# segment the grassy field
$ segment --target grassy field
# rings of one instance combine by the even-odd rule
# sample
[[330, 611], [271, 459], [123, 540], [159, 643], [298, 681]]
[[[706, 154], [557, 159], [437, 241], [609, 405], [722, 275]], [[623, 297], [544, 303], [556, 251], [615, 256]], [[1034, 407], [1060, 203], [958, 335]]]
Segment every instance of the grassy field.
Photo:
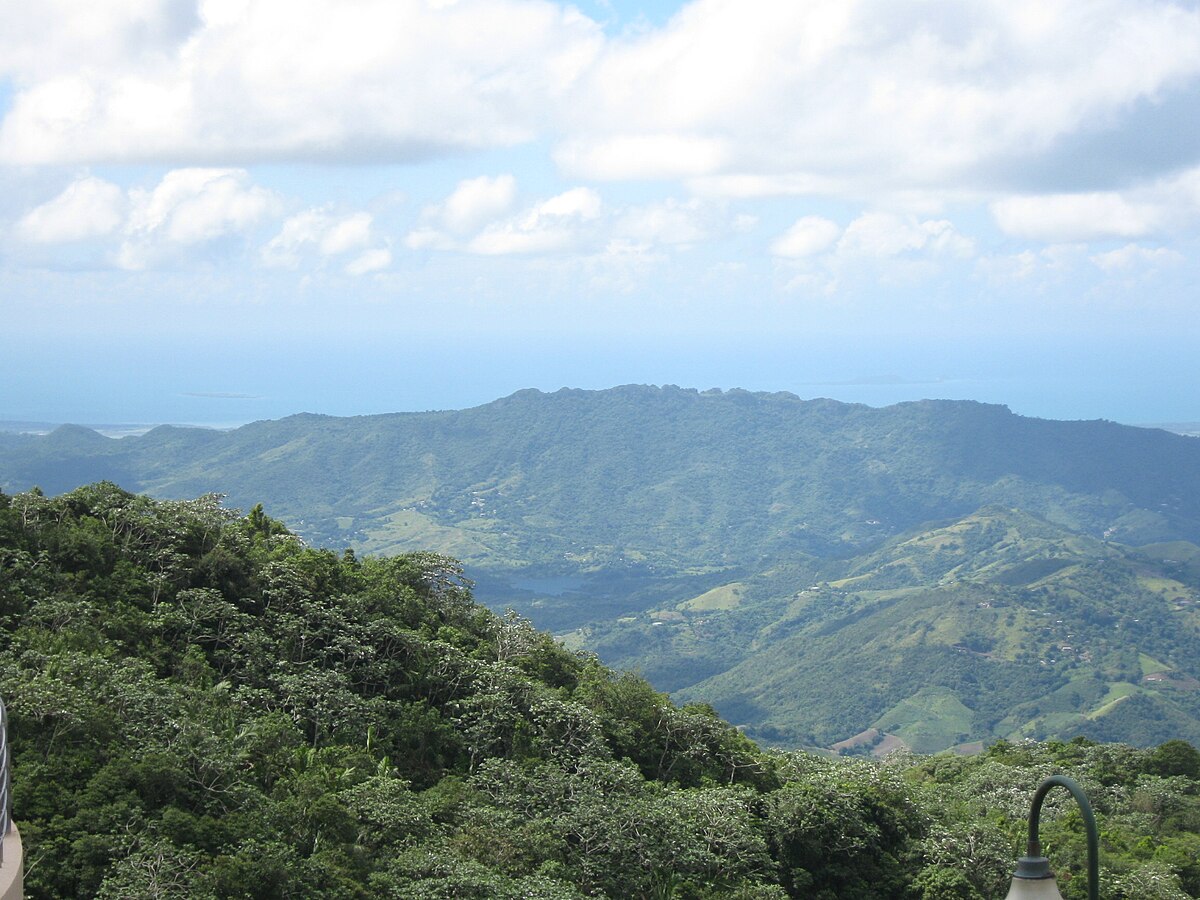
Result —
[[741, 604], [746, 585], [739, 582], [735, 582], [717, 587], [679, 605], [680, 609], [695, 611], [731, 610], [736, 608]]
[[894, 734], [903, 740], [905, 744], [918, 753], [936, 752], [959, 743], [972, 732], [974, 715], [959, 699], [954, 692], [946, 688], [928, 687], [921, 690], [892, 707], [871, 726], [879, 731]]
[[1139, 662], [1141, 669], [1143, 675], [1148, 675], [1165, 672], [1172, 671], [1172, 667], [1165, 664], [1144, 653], [1139, 653]]

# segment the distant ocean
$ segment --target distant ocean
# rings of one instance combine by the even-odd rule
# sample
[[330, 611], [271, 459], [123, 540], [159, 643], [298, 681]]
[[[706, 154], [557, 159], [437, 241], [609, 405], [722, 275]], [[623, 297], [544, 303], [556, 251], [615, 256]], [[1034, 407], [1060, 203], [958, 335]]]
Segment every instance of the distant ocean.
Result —
[[[803, 398], [823, 397], [878, 406], [918, 399], [967, 399], [1007, 405], [1018, 414], [1057, 419], [1106, 419], [1127, 423], [1200, 423], [1200, 357], [1185, 334], [1172, 346], [1128, 340], [1099, 343], [1082, 339], [1070, 346], [1052, 340], [985, 338], [947, 340], [902, 336], [881, 344], [844, 336], [782, 336], [770, 342], [733, 338], [722, 342], [642, 337], [557, 340], [544, 335], [515, 340], [416, 336], [409, 340], [380, 339], [339, 344], [313, 338], [276, 345], [160, 343], [107, 349], [100, 363], [93, 347], [57, 347], [53, 366], [47, 366], [44, 346], [12, 342], [0, 360], [0, 420], [34, 423], [180, 423], [224, 427], [303, 412], [348, 415], [463, 408], [480, 405], [532, 386], [549, 392], [562, 387], [600, 389], [628, 383], [671, 384], [703, 390], [713, 387], [792, 392]], [[104, 427], [122, 433], [145, 426], [120, 424]]]

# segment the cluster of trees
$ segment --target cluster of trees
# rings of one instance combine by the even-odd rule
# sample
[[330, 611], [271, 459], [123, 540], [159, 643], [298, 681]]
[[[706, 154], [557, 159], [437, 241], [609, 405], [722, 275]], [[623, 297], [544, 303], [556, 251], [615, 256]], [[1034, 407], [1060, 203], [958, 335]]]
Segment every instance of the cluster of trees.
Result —
[[[636, 675], [614, 673], [587, 655], [571, 653], [515, 615], [498, 616], [475, 604], [456, 562], [430, 553], [366, 559], [307, 547], [259, 507], [240, 517], [212, 497], [159, 503], [101, 482], [51, 499], [36, 492], [0, 497], [0, 688], [11, 715], [15, 814], [26, 844], [26, 891], [31, 897], [166, 898], [666, 898], [974, 900], [1001, 895], [1021, 841], [1027, 804], [1041, 776], [1063, 770], [1080, 780], [1092, 796], [1104, 829], [1106, 897], [1175, 900], [1200, 895], [1200, 753], [1178, 740], [1149, 751], [1087, 742], [998, 744], [977, 758], [908, 756], [880, 764], [763, 751], [703, 705], [675, 706]], [[1060, 874], [1082, 873], [1083, 839], [1067, 802], [1047, 806], [1042, 833]], [[1062, 881], [1067, 898], [1082, 897], [1082, 877]]]

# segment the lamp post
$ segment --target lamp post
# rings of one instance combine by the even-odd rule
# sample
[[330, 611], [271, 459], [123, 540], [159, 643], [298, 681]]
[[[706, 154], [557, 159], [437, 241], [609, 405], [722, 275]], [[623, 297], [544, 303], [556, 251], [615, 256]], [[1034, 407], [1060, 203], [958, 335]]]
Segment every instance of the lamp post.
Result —
[[1076, 782], [1066, 776], [1056, 775], [1048, 778], [1040, 785], [1034, 796], [1029, 819], [1029, 835], [1026, 855], [1020, 858], [1006, 900], [1062, 900], [1047, 858], [1042, 856], [1038, 833], [1041, 807], [1047, 793], [1055, 786], [1065, 787], [1073, 795], [1081, 810], [1086, 830], [1088, 849], [1088, 900], [1099, 900], [1098, 832], [1093, 812], [1085, 794]]

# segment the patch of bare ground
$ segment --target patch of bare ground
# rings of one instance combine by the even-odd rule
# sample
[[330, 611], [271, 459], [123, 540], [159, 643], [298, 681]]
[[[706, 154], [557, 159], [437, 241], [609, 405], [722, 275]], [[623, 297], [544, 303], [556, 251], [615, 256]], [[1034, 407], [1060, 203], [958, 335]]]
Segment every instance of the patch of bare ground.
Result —
[[878, 738], [881, 732], [874, 728], [870, 728], [845, 740], [835, 743], [830, 748], [838, 753], [861, 746], [870, 744]]
[[1200, 690], [1200, 681], [1188, 675], [1177, 672], [1161, 672], [1145, 675], [1141, 681], [1160, 687], [1166, 687], [1186, 691], [1193, 691]]
[[885, 733], [881, 742], [876, 746], [872, 752], [872, 756], [882, 759], [894, 750], [906, 750], [910, 749], [903, 739], [896, 735]]

